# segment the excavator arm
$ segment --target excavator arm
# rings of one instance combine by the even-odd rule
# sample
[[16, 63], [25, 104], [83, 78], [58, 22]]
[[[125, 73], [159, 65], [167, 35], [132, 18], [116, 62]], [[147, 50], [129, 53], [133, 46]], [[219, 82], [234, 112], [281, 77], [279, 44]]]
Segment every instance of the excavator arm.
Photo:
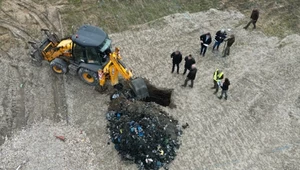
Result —
[[119, 83], [119, 79], [118, 77], [120, 73], [125, 80], [130, 80], [132, 77], [133, 76], [131, 71], [130, 70], [126, 68], [125, 64], [121, 62], [121, 58], [119, 48], [116, 48], [114, 52], [110, 53], [109, 57], [109, 61], [104, 67], [101, 71], [101, 68], [98, 72], [100, 82], [99, 82], [102, 87], [105, 83], [105, 81], [109, 76], [110, 81], [113, 86]]
[[106, 79], [110, 79], [110, 81], [113, 86], [119, 83], [119, 73], [125, 80], [129, 81], [129, 84], [131, 88], [135, 94], [137, 99], [141, 99], [145, 98], [149, 96], [149, 92], [148, 91], [147, 86], [143, 79], [141, 78], [132, 79], [133, 75], [131, 70], [126, 68], [125, 64], [121, 61], [120, 51], [117, 47], [114, 52], [110, 53], [109, 57], [110, 61], [107, 64], [103, 69], [98, 70], [99, 82], [99, 86], [104, 86]]

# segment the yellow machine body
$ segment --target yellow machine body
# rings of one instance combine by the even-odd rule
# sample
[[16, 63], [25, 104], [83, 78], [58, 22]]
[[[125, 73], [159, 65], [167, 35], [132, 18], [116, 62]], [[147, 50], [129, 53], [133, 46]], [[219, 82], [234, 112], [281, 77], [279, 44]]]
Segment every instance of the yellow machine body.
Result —
[[56, 58], [62, 56], [68, 57], [72, 57], [72, 47], [73, 43], [71, 39], [67, 39], [63, 40], [57, 44], [55, 44], [52, 42], [51, 42], [42, 50], [42, 54], [44, 58], [44, 60], [51, 61]]
[[99, 80], [99, 84], [100, 86], [104, 86], [106, 81], [106, 79], [110, 79], [111, 84], [114, 85], [118, 84], [119, 82], [119, 75], [123, 75], [122, 76], [125, 80], [129, 80], [131, 79], [133, 75], [131, 70], [126, 68], [126, 66], [121, 61], [120, 51], [119, 48], [116, 48], [114, 52], [110, 53], [109, 57], [109, 61], [104, 67], [104, 68], [99, 70], [98, 72]]
[[[125, 64], [121, 60], [120, 49], [115, 47], [115, 51], [111, 52], [110, 45], [110, 40], [105, 32], [95, 27], [91, 26], [84, 26], [79, 29], [77, 34], [65, 39], [59, 40], [56, 34], [52, 34], [48, 31], [50, 30], [42, 29], [48, 37], [38, 45], [36, 42], [28, 42], [32, 45], [33, 49], [30, 54], [33, 59], [39, 62], [46, 60], [50, 62], [50, 66], [55, 73], [62, 74], [69, 72], [74, 75], [77, 74], [86, 83], [90, 85], [103, 87], [108, 79], [112, 85], [113, 87], [119, 83], [119, 75], [129, 82], [129, 86], [134, 92], [138, 99], [142, 99], [148, 97], [149, 95], [147, 87], [143, 79], [139, 78], [132, 79], [133, 75], [131, 70], [126, 68]], [[92, 63], [88, 57], [89, 49], [91, 50], [96, 48], [101, 49], [100, 52], [110, 51], [99, 57], [104, 57], [101, 59], [107, 59], [101, 63], [100, 61], [98, 66], [97, 63]], [[102, 44], [96, 41], [100, 38], [106, 34], [107, 38], [103, 40]], [[82, 50], [82, 56], [87, 57], [82, 59], [78, 54], [78, 49]], [[98, 53], [93, 53], [97, 58]]]

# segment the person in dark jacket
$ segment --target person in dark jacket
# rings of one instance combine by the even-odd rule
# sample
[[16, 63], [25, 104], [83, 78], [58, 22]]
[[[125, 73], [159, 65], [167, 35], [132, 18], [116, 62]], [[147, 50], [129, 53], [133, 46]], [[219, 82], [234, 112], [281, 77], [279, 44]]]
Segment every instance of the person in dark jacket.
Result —
[[180, 51], [176, 51], [172, 53], [171, 56], [173, 64], [171, 73], [173, 73], [175, 68], [175, 64], [177, 67], [177, 74], [179, 74], [179, 64], [181, 63], [182, 59], [182, 55]]
[[221, 43], [226, 39], [226, 34], [227, 36], [225, 29], [222, 29], [218, 31], [217, 32], [215, 36], [215, 43], [214, 43], [212, 51], [214, 51], [217, 46], [217, 50], [218, 50]]
[[230, 54], [230, 48], [235, 41], [235, 37], [234, 34], [231, 34], [229, 38], [224, 40], [226, 41], [225, 42], [227, 43], [225, 48], [223, 57], [225, 57]]
[[253, 29], [257, 28], [256, 27], [256, 23], [259, 17], [259, 10], [257, 9], [253, 9], [250, 17], [251, 20], [249, 22], [244, 28], [245, 29], [247, 29], [252, 22], [253, 25]]
[[219, 96], [219, 99], [222, 99], [224, 93], [225, 96], [224, 99], [227, 100], [227, 93], [229, 88], [230, 82], [228, 78], [225, 78], [225, 80], [222, 84], [221, 86], [222, 90], [221, 92], [221, 96]]
[[196, 76], [197, 70], [196, 66], [195, 65], [194, 63], [191, 67], [191, 69], [190, 69], [188, 74], [183, 85], [181, 86], [186, 87], [189, 80], [190, 82], [191, 80], [191, 85], [188, 86], [192, 88], [193, 88], [193, 83]]
[[185, 66], [184, 70], [183, 75], [185, 75], [186, 71], [191, 69], [191, 66], [196, 63], [194, 58], [193, 58], [191, 54], [188, 56], [186, 56], [184, 60], [185, 60], [185, 63], [184, 68]]
[[208, 33], [201, 35], [200, 38], [201, 45], [200, 54], [201, 55], [204, 57], [207, 49], [208, 45], [210, 45], [212, 40], [211, 37], [211, 35], [208, 31]]

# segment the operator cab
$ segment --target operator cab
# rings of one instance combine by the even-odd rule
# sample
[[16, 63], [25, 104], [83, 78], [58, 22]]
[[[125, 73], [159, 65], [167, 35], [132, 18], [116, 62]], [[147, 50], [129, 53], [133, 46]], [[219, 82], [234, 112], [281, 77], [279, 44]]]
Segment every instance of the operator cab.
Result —
[[104, 65], [109, 59], [109, 55], [111, 52], [111, 41], [106, 33], [101, 29], [97, 27], [89, 25], [83, 25], [83, 26], [79, 28], [76, 34], [72, 35], [73, 46], [72, 49], [73, 56], [76, 63], [84, 62], [85, 63], [100, 65]]

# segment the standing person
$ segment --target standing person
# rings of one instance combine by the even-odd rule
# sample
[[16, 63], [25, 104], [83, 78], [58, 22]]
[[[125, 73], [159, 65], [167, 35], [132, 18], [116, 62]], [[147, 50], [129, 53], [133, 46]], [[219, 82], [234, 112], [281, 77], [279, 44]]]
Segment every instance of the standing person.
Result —
[[215, 36], [215, 43], [214, 43], [212, 51], [214, 51], [217, 46], [217, 50], [218, 50], [220, 45], [224, 40], [225, 39], [227, 34], [226, 33], [225, 29], [222, 29], [218, 31], [217, 32]]
[[173, 64], [171, 73], [173, 73], [175, 68], [175, 64], [177, 67], [177, 74], [179, 74], [179, 64], [181, 63], [182, 59], [182, 55], [180, 51], [176, 51], [172, 53], [171, 56]]
[[193, 83], [196, 76], [197, 70], [196, 66], [195, 65], [194, 63], [192, 66], [191, 64], [191, 69], [190, 69], [188, 74], [183, 85], [181, 86], [185, 87], [186, 87], [186, 86], [189, 80], [190, 82], [191, 80], [191, 85], [188, 86], [192, 88], [193, 88]]
[[229, 38], [224, 40], [226, 41], [224, 42], [227, 42], [224, 52], [224, 53], [223, 57], [227, 57], [225, 56], [230, 54], [230, 48], [235, 41], [235, 37], [234, 34], [231, 34]]
[[211, 34], [209, 32], [205, 34], [202, 34], [200, 37], [201, 46], [200, 53], [200, 56], [201, 54], [204, 58], [208, 45], [210, 45], [212, 40], [211, 38]]
[[219, 96], [219, 99], [222, 99], [224, 93], [225, 96], [224, 99], [227, 100], [227, 93], [229, 88], [230, 82], [228, 78], [225, 78], [225, 80], [221, 86], [222, 91], [221, 92], [221, 96]]
[[186, 71], [191, 69], [191, 66], [196, 63], [194, 58], [193, 58], [191, 54], [187, 56], [186, 56], [184, 60], [185, 60], [185, 63], [184, 68], [185, 66], [184, 70], [183, 75], [185, 75]]
[[222, 78], [223, 80], [224, 74], [221, 70], [216, 69], [216, 70], [213, 75], [213, 79], [214, 85], [211, 89], [216, 89], [214, 93], [215, 94], [218, 92], [219, 86], [221, 82]]
[[259, 17], [259, 10], [257, 9], [253, 9], [250, 17], [251, 20], [249, 22], [244, 28], [245, 29], [247, 29], [252, 22], [253, 25], [253, 29], [257, 28], [256, 27], [256, 23]]

